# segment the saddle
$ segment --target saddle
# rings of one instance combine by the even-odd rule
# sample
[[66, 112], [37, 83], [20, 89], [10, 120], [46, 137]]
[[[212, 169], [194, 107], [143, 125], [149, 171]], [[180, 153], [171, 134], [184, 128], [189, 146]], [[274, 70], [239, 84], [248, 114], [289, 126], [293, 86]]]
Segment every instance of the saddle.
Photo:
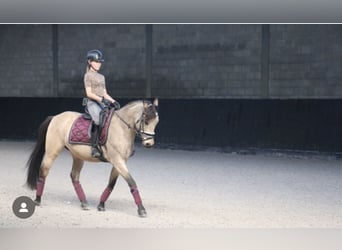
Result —
[[[92, 121], [88, 114], [81, 114], [74, 122], [71, 128], [69, 136], [69, 142], [70, 144], [91, 145], [91, 140], [90, 142], [91, 134], [90, 130], [91, 132]], [[108, 130], [112, 116], [115, 110], [111, 109], [109, 113], [107, 114], [103, 128], [99, 137], [99, 145], [103, 145], [106, 143], [108, 134]]]

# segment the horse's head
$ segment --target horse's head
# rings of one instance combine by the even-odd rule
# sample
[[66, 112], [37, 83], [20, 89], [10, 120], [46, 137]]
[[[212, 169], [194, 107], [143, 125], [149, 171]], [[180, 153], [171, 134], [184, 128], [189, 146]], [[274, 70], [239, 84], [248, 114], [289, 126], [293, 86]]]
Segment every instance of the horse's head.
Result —
[[157, 110], [158, 104], [158, 99], [155, 99], [153, 103], [145, 101], [144, 102], [143, 106], [144, 108], [140, 124], [139, 134], [142, 140], [142, 144], [146, 147], [152, 147], [155, 143], [154, 139], [155, 133], [155, 129], [159, 121], [159, 118]]

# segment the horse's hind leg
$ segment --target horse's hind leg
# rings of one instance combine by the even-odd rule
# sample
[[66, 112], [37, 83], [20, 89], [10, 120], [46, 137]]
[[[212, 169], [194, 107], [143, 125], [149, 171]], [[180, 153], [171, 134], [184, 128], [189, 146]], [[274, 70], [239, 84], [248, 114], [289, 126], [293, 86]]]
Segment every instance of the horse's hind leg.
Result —
[[55, 158], [45, 155], [45, 156], [41, 165], [40, 174], [39, 173], [39, 178], [37, 181], [36, 198], [34, 202], [37, 204], [35, 205], [40, 205], [41, 203], [41, 198], [43, 194], [45, 183], [46, 178], [53, 162], [56, 157]]
[[113, 167], [111, 173], [110, 177], [109, 182], [106, 188], [103, 192], [100, 199], [100, 202], [97, 207], [98, 209], [98, 211], [105, 211], [105, 203], [110, 195], [112, 191], [113, 190], [119, 175], [118, 171]]
[[40, 205], [41, 203], [41, 198], [43, 194], [45, 183], [46, 178], [53, 163], [61, 151], [63, 147], [56, 147], [53, 149], [47, 147], [47, 152], [46, 152], [40, 168], [39, 178], [37, 182], [36, 198], [35, 201], [36, 205]]
[[75, 157], [73, 157], [73, 163], [72, 170], [70, 175], [72, 182], [73, 185], [77, 195], [81, 203], [81, 206], [83, 210], [89, 210], [89, 209], [85, 194], [81, 185], [79, 181], [81, 171], [84, 163], [84, 161]]

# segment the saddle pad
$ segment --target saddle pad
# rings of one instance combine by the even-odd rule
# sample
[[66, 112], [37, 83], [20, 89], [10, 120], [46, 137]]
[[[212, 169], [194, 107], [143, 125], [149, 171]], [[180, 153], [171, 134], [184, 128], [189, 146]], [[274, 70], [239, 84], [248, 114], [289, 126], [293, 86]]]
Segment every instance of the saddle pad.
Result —
[[[93, 121], [88, 119], [84, 119], [83, 115], [80, 115], [74, 122], [71, 128], [69, 136], [69, 142], [70, 144], [74, 144], [91, 145], [90, 136], [90, 127], [92, 122]], [[100, 145], [104, 145], [105, 144], [107, 140], [108, 130], [112, 116], [114, 111], [110, 109], [110, 113], [107, 115], [106, 120], [99, 139], [99, 143]]]

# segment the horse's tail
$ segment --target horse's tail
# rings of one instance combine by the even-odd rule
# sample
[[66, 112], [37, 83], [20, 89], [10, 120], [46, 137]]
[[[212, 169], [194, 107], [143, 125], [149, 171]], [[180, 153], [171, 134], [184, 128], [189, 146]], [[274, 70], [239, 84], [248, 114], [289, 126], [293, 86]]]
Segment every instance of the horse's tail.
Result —
[[41, 164], [44, 156], [45, 154], [45, 149], [46, 135], [48, 127], [53, 117], [54, 116], [50, 116], [45, 119], [45, 120], [40, 126], [38, 132], [38, 136], [37, 141], [27, 163], [28, 170], [27, 173], [27, 180], [26, 182], [28, 186], [32, 189], [36, 189], [37, 187], [37, 181], [39, 177]]

